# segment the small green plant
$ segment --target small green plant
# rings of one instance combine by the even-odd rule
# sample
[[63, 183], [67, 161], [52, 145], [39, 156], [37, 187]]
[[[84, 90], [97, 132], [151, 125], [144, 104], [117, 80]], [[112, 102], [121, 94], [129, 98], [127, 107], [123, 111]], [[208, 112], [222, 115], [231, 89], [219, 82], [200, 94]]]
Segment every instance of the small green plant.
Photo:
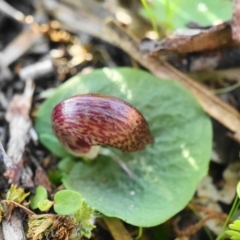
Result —
[[6, 200], [8, 200], [12, 202], [15, 202], [21, 204], [30, 193], [25, 193], [23, 188], [17, 187], [16, 185], [12, 184], [9, 190], [6, 195]]
[[154, 31], [158, 34], [158, 27], [157, 20], [155, 16], [156, 15], [153, 15], [151, 10], [150, 9], [149, 5], [146, 0], [141, 0], [143, 6], [150, 20]]
[[48, 238], [59, 239], [60, 235], [62, 239], [66, 239], [83, 236], [90, 238], [92, 229], [94, 228], [95, 213], [93, 209], [89, 206], [87, 204], [79, 193], [71, 190], [62, 190], [57, 192], [54, 196], [53, 202], [47, 199], [47, 192], [45, 188], [41, 186], [37, 187], [35, 195], [31, 197], [30, 206], [34, 209], [38, 208], [42, 211], [49, 211], [52, 205], [56, 214], [49, 213], [45, 214], [36, 214], [29, 209], [25, 200], [30, 193], [25, 193], [23, 188], [17, 187], [16, 185], [12, 185], [7, 193], [6, 198], [0, 202], [0, 221], [4, 217], [9, 217], [12, 211], [15, 207], [19, 207], [29, 215], [27, 235], [30, 239], [36, 240], [40, 240], [44, 238]]
[[238, 82], [236, 83], [231, 86], [219, 89], [212, 90], [213, 93], [216, 94], [222, 94], [227, 93], [236, 89], [240, 87], [240, 82]]
[[[239, 208], [240, 204], [240, 200], [239, 202], [240, 196], [240, 181], [237, 186], [237, 194], [236, 196], [233, 204], [226, 220], [222, 229], [222, 232], [218, 235], [216, 240], [220, 240], [223, 238], [224, 234], [226, 234], [230, 236], [230, 239], [240, 240], [240, 220], [238, 219], [234, 221], [235, 222], [229, 224], [230, 221], [233, 217]], [[228, 230], [226, 230], [226, 226], [228, 225]]]
[[235, 220], [233, 223], [228, 225], [229, 229], [230, 230], [225, 231], [226, 234], [230, 236], [230, 239], [240, 240], [240, 220]]
[[36, 209], [38, 208], [43, 212], [47, 211], [52, 207], [53, 203], [47, 199], [48, 197], [48, 196], [47, 192], [45, 188], [41, 186], [38, 186], [35, 191], [35, 195], [30, 198], [30, 206], [32, 209]]
[[[59, 167], [62, 171], [63, 183], [66, 188], [79, 192], [90, 206], [105, 215], [119, 218], [133, 225], [144, 227], [154, 226], [164, 222], [185, 207], [192, 197], [199, 182], [207, 173], [210, 157], [212, 138], [211, 124], [209, 119], [192, 95], [180, 85], [172, 81], [158, 78], [146, 72], [130, 68], [104, 68], [93, 71], [86, 75], [78, 75], [67, 81], [58, 88], [52, 96], [43, 103], [38, 112], [38, 116], [35, 127], [38, 133], [41, 143], [49, 149], [52, 153], [61, 158]], [[98, 113], [99, 109], [92, 109], [85, 103], [81, 105], [76, 97], [72, 98], [71, 105], [66, 108], [59, 107], [59, 115], [60, 123], [66, 120], [61, 111], [67, 112], [76, 111], [67, 120], [74, 124], [67, 127], [70, 136], [73, 131], [75, 137], [69, 137], [68, 141], [63, 137], [59, 141], [52, 128], [54, 119], [53, 109], [61, 102], [64, 107], [70, 97], [89, 93], [109, 95], [121, 99], [118, 106], [122, 109], [118, 116], [124, 124], [134, 125], [133, 118], [126, 122], [126, 118], [132, 116], [120, 103], [124, 101], [133, 106], [143, 115], [148, 124], [154, 140], [153, 144], [143, 145], [144, 149], [133, 152], [121, 152], [125, 149], [120, 144], [117, 150], [114, 144], [103, 142], [101, 138], [87, 139], [89, 145], [93, 139], [93, 144], [102, 143], [113, 147], [109, 148], [105, 147], [100, 150], [108, 150], [115, 154], [106, 156], [100, 151], [95, 160], [90, 162], [80, 161], [82, 157], [76, 157], [74, 150], [83, 142], [75, 143], [85, 137], [89, 137], [89, 132], [94, 131], [94, 136], [99, 137], [98, 132], [100, 124], [94, 125], [94, 121], [103, 121], [104, 117], [95, 116], [92, 112]], [[113, 156], [122, 160], [132, 174], [129, 174], [113, 160]], [[113, 122], [117, 117], [115, 113], [106, 111]], [[108, 136], [115, 133], [105, 129], [101, 134]], [[82, 106], [90, 114], [88, 120], [86, 114], [82, 114]], [[81, 135], [81, 126], [90, 131]], [[67, 143], [70, 147], [72, 154], [64, 147]], [[145, 138], [135, 138], [140, 144]], [[106, 101], [106, 106], [112, 105], [112, 101]], [[61, 129], [54, 129], [61, 135]], [[124, 138], [123, 145], [128, 140]], [[66, 141], [62, 145], [60, 141]], [[85, 143], [85, 149], [89, 146]], [[109, 110], [109, 106], [104, 108]], [[89, 120], [89, 125], [85, 124]], [[102, 127], [103, 130], [106, 123]]]
[[[75, 191], [69, 190], [62, 190], [57, 192], [54, 196], [53, 202], [46, 198], [46, 189], [40, 186], [36, 189], [36, 193], [31, 199], [31, 204], [34, 208], [38, 207], [42, 211], [48, 211], [52, 205], [55, 212], [59, 215], [72, 216], [72, 221], [76, 226], [78, 230], [74, 234], [81, 236], [90, 237], [92, 229], [95, 227], [93, 223], [95, 219], [94, 214], [94, 210], [90, 207], [87, 204], [79, 193]], [[40, 215], [41, 222], [43, 220]]]

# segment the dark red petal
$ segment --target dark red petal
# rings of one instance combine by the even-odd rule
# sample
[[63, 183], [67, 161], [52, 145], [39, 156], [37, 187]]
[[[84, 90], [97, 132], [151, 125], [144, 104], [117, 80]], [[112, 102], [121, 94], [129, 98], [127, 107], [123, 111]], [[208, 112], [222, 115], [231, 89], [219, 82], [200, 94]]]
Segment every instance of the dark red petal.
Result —
[[149, 143], [153, 143], [153, 139], [149, 130], [148, 125], [142, 114], [129, 104], [117, 98], [109, 96], [97, 94], [84, 94], [72, 97], [58, 104], [54, 109], [52, 115], [52, 125], [54, 133], [63, 144], [66, 145], [74, 151], [78, 151], [83, 146], [87, 147], [93, 145], [105, 145], [117, 148], [123, 151], [130, 152], [136, 151], [142, 149]]

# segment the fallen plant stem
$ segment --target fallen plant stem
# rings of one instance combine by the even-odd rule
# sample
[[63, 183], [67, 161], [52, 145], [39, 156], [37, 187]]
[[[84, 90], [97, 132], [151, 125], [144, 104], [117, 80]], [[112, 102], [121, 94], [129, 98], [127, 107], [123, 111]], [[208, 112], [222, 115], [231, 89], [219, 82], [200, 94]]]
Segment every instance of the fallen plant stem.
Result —
[[20, 208], [23, 210], [25, 210], [23, 211], [29, 215], [35, 215], [35, 213], [28, 208], [21, 204], [11, 200], [1, 200], [1, 203], [7, 203], [5, 204], [11, 203]]
[[[211, 232], [208, 228], [207, 226], [206, 228], [205, 224], [203, 227], [209, 239], [210, 240], [214, 240], [214, 238]], [[201, 217], [196, 210], [192, 205], [192, 204], [187, 205], [189, 206], [189, 207], [198, 219], [200, 222], [201, 218]]]
[[[23, 175], [22, 173], [24, 168], [23, 165], [23, 154], [25, 149], [25, 145], [29, 142], [29, 130], [32, 124], [29, 116], [29, 112], [31, 108], [33, 92], [34, 92], [34, 85], [32, 81], [28, 80], [25, 85], [24, 93], [20, 95], [14, 95], [14, 96], [9, 105], [5, 116], [7, 121], [9, 124], [10, 139], [9, 137], [8, 145], [7, 154], [10, 160], [10, 166], [5, 173], [5, 177], [9, 179], [9, 182], [18, 183], [20, 179]], [[31, 181], [30, 176], [28, 178], [30, 183]], [[28, 185], [32, 187], [33, 183]]]
[[189, 236], [194, 234], [202, 228], [206, 222], [212, 219], [219, 219], [224, 221], [225, 220], [229, 217], [225, 214], [214, 211], [203, 206], [195, 204], [191, 204], [188, 206], [192, 209], [200, 211], [208, 215], [207, 216], [203, 218], [198, 222], [197, 223], [190, 226], [183, 230], [180, 230], [177, 225], [180, 219], [181, 218], [176, 218], [175, 222], [174, 223], [174, 229], [178, 236]]
[[12, 214], [10, 219], [3, 218], [5, 219], [2, 220], [3, 238], [5, 240], [17, 240], [21, 239], [22, 240], [26, 240], [25, 234], [23, 226], [23, 219], [19, 211], [14, 211]]
[[210, 220], [216, 218], [216, 216], [206, 216], [206, 217], [202, 219], [198, 222], [197, 223], [190, 226], [183, 230], [180, 230], [177, 225], [180, 220], [179, 216], [175, 221], [174, 224], [174, 230], [178, 236], [190, 236], [194, 234], [200, 230], [208, 220]]
[[211, 91], [215, 94], [221, 94], [226, 93], [232, 91], [237, 88], [240, 87], [240, 81], [236, 83], [231, 86], [225, 88], [215, 89]]
[[143, 228], [141, 227], [139, 227], [139, 230], [138, 235], [132, 240], [139, 240], [141, 237], [143, 232]]
[[105, 216], [103, 217], [104, 221], [106, 224], [111, 234], [115, 240], [132, 240], [132, 238], [128, 231], [126, 229], [121, 221], [122, 220], [120, 220], [116, 218], [112, 218]]
[[13, 7], [5, 1], [0, 1], [0, 11], [4, 14], [5, 14], [18, 21], [21, 23], [25, 23], [24, 21], [26, 16], [21, 12]]
[[192, 203], [188, 205], [190, 206], [189, 207], [192, 209], [200, 211], [206, 213], [204, 214], [219, 216], [219, 218], [223, 219], [227, 219], [228, 215], [223, 213], [217, 212], [203, 206], [198, 204], [194, 204]]

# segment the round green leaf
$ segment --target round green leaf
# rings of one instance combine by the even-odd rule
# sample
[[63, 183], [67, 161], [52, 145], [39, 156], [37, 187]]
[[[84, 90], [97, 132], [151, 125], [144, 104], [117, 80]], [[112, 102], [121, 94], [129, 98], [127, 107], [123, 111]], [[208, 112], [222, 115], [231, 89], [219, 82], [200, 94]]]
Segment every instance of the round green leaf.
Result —
[[[84, 93], [100, 93], [115, 96], [132, 104], [141, 112], [148, 122], [155, 141], [153, 145], [149, 145], [143, 150], [132, 153], [123, 153], [115, 149], [110, 149], [123, 160], [134, 175], [133, 179], [129, 178], [125, 171], [109, 157], [100, 155], [93, 163], [89, 164], [78, 162], [64, 179], [64, 183], [67, 188], [79, 191], [90, 206], [108, 216], [117, 217], [129, 223], [139, 226], [152, 226], [162, 223], [184, 208], [193, 195], [198, 183], [207, 172], [211, 149], [212, 133], [210, 120], [190, 93], [180, 85], [172, 81], [159, 79], [146, 72], [129, 68], [121, 68], [111, 69], [105, 68], [100, 70], [96, 70], [87, 75], [79, 75], [71, 79], [58, 88], [53, 96], [46, 101], [39, 110], [36, 125], [36, 129], [40, 136], [44, 134], [56, 140], [52, 132], [50, 118], [52, 110], [57, 103], [73, 95]], [[52, 146], [46, 137], [43, 144], [53, 152], [56, 145]]]
[[38, 208], [38, 204], [41, 202], [42, 202], [47, 199], [48, 195], [47, 197], [47, 191], [43, 186], [39, 186], [36, 188], [35, 195], [30, 198], [30, 206], [32, 209], [36, 209]]
[[53, 203], [53, 202], [47, 199], [44, 200], [40, 202], [38, 202], [38, 208], [41, 210], [39, 211], [45, 212], [50, 211], [48, 210], [52, 207]]
[[83, 201], [82, 198], [82, 197], [78, 192], [70, 190], [61, 190], [54, 195], [54, 211], [59, 214], [63, 215], [67, 215], [75, 213], [81, 206]]

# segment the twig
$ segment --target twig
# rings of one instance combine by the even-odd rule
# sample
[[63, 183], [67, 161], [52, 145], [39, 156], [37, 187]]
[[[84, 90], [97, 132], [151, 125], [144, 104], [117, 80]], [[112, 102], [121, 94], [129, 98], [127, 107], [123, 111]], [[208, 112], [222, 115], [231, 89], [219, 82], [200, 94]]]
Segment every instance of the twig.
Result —
[[8, 220], [4, 218], [2, 221], [2, 225], [4, 237], [5, 240], [26, 240], [23, 227], [22, 222], [22, 218], [20, 215], [19, 211], [14, 211], [9, 220]]
[[1, 55], [2, 60], [2, 64], [6, 67], [8, 66], [15, 61], [21, 56], [38, 40], [42, 34], [38, 29], [33, 27], [37, 25], [32, 25], [23, 31], [11, 42], [2, 50], [2, 57]]
[[32, 155], [31, 158], [31, 160], [36, 167], [36, 171], [35, 173], [34, 180], [35, 186], [39, 186], [40, 185], [46, 188], [46, 190], [50, 193], [52, 193], [52, 188], [51, 183], [46, 173], [42, 167], [41, 166], [38, 160]]
[[215, 215], [215, 217], [213, 216], [208, 216], [202, 219], [198, 222], [195, 224], [191, 225], [185, 229], [184, 230], [180, 230], [178, 226], [179, 225], [177, 225], [180, 220], [180, 218], [177, 218], [174, 223], [174, 230], [178, 236], [188, 236], [192, 235], [196, 233], [203, 227], [206, 222], [212, 219], [217, 218]]
[[178, 216], [174, 222], [174, 230], [177, 234], [179, 236], [189, 236], [194, 234], [200, 230], [205, 224], [208, 221], [212, 219], [218, 219], [223, 221], [224, 222], [227, 218], [228, 217], [226, 214], [219, 212], [217, 212], [205, 207], [198, 204], [195, 204], [191, 203], [189, 207], [195, 210], [197, 210], [206, 214], [206, 216], [196, 223], [189, 226], [183, 230], [180, 230], [178, 226], [178, 221], [179, 223], [180, 219]]
[[31, 80], [26, 82], [25, 90], [23, 95], [15, 95], [9, 106], [8, 110], [6, 114], [6, 119], [9, 123], [10, 129], [10, 139], [8, 143], [8, 147], [7, 154], [10, 160], [10, 165], [11, 167], [7, 169], [5, 175], [9, 180], [9, 181], [14, 183], [18, 183], [20, 178], [23, 166], [22, 157], [26, 143], [28, 143], [29, 139], [28, 132], [31, 126], [31, 122], [29, 117], [29, 113], [31, 106], [32, 96], [34, 89], [33, 85]]
[[0, 158], [4, 163], [6, 167], [6, 168], [10, 168], [12, 167], [12, 163], [6, 153], [3, 147], [1, 141], [0, 144]]
[[[102, 29], [104, 25], [103, 19], [109, 16], [115, 16], [108, 11], [95, 1], [91, 0], [85, 1], [84, 0], [78, 1], [72, 1], [68, 0], [64, 2], [70, 3], [73, 7], [72, 8], [68, 5], [66, 5], [54, 0], [42, 0], [43, 4], [45, 8], [49, 13], [53, 15], [55, 19], [59, 21], [69, 29], [72, 31], [89, 33], [87, 34], [103, 39], [107, 41], [108, 37], [102, 34]], [[77, 22], [79, 24], [74, 24]]]
[[1, 77], [0, 88], [1, 86], [1, 85], [8, 81], [10, 81], [12, 79], [13, 75], [9, 68], [3, 64], [5, 56], [5, 55], [0, 52], [0, 71]]
[[[14, 211], [12, 215], [11, 216], [10, 220], [5, 218], [2, 220], [2, 224], [0, 227], [0, 240], [20, 240], [18, 239], [24, 240], [25, 238], [25, 236], [22, 224], [22, 220], [20, 215], [18, 211]], [[11, 168], [11, 164], [12, 164], [9, 158], [6, 154], [0, 141], [0, 157], [3, 161], [6, 167], [9, 169], [10, 166]], [[27, 211], [30, 215], [31, 212], [28, 208]], [[13, 204], [18, 205], [17, 203], [13, 202]], [[24, 208], [26, 207], [22, 206], [20, 206]], [[1, 201], [4, 202], [4, 200]]]
[[33, 79], [42, 78], [47, 76], [48, 75], [52, 74], [54, 72], [53, 65], [51, 59], [46, 59], [48, 60], [41, 61], [25, 67], [20, 70], [19, 75], [22, 80]]
[[28, 208], [23, 205], [18, 203], [11, 200], [1, 200], [2, 203], [8, 203], [6, 204], [11, 203], [16, 206], [20, 208], [26, 213], [29, 215], [33, 215], [36, 213], [33, 212]]
[[222, 212], [217, 212], [213, 210], [206, 207], [202, 206], [198, 204], [191, 203], [190, 206], [192, 208], [195, 210], [197, 210], [205, 213], [206, 214], [213, 216], [215, 216], [217, 218], [225, 220], [227, 218], [227, 214], [221, 213]]
[[195, 224], [193, 224], [183, 230], [180, 230], [177, 224], [180, 220], [179, 216], [174, 222], [174, 230], [177, 234], [179, 236], [189, 236], [194, 234], [200, 230], [205, 224], [208, 221], [212, 219], [218, 219], [223, 221], [223, 222], [227, 219], [227, 215], [220, 212], [217, 212], [200, 205], [195, 204], [191, 204], [195, 210], [197, 210], [205, 213], [207, 215]]
[[14, 19], [21, 22], [22, 23], [24, 23], [25, 15], [21, 12], [17, 10], [6, 2], [7, 1], [0, 0], [0, 12], [2, 12]]
[[[25, 147], [25, 145], [28, 141], [28, 131], [31, 126], [31, 122], [29, 118], [29, 113], [31, 105], [31, 101], [34, 88], [31, 80], [26, 82], [25, 90], [23, 95], [15, 95], [8, 108], [6, 115], [6, 119], [9, 123], [10, 127], [10, 139], [8, 145], [7, 156], [1, 144], [0, 145], [0, 152], [5, 165], [7, 168], [5, 175], [9, 180], [11, 182], [18, 183], [23, 169], [22, 155]], [[6, 240], [20, 240], [18, 239], [26, 240], [22, 224], [22, 218], [19, 212], [15, 210], [12, 215], [10, 219], [3, 219], [2, 223], [4, 238]], [[30, 177], [27, 181], [31, 181]], [[30, 214], [30, 210], [27, 212]], [[17, 205], [16, 203], [13, 204]]]
[[112, 218], [104, 216], [104, 220], [111, 234], [115, 240], [132, 240], [132, 238], [128, 231], [126, 229], [121, 221], [122, 220], [120, 220], [116, 218]]

